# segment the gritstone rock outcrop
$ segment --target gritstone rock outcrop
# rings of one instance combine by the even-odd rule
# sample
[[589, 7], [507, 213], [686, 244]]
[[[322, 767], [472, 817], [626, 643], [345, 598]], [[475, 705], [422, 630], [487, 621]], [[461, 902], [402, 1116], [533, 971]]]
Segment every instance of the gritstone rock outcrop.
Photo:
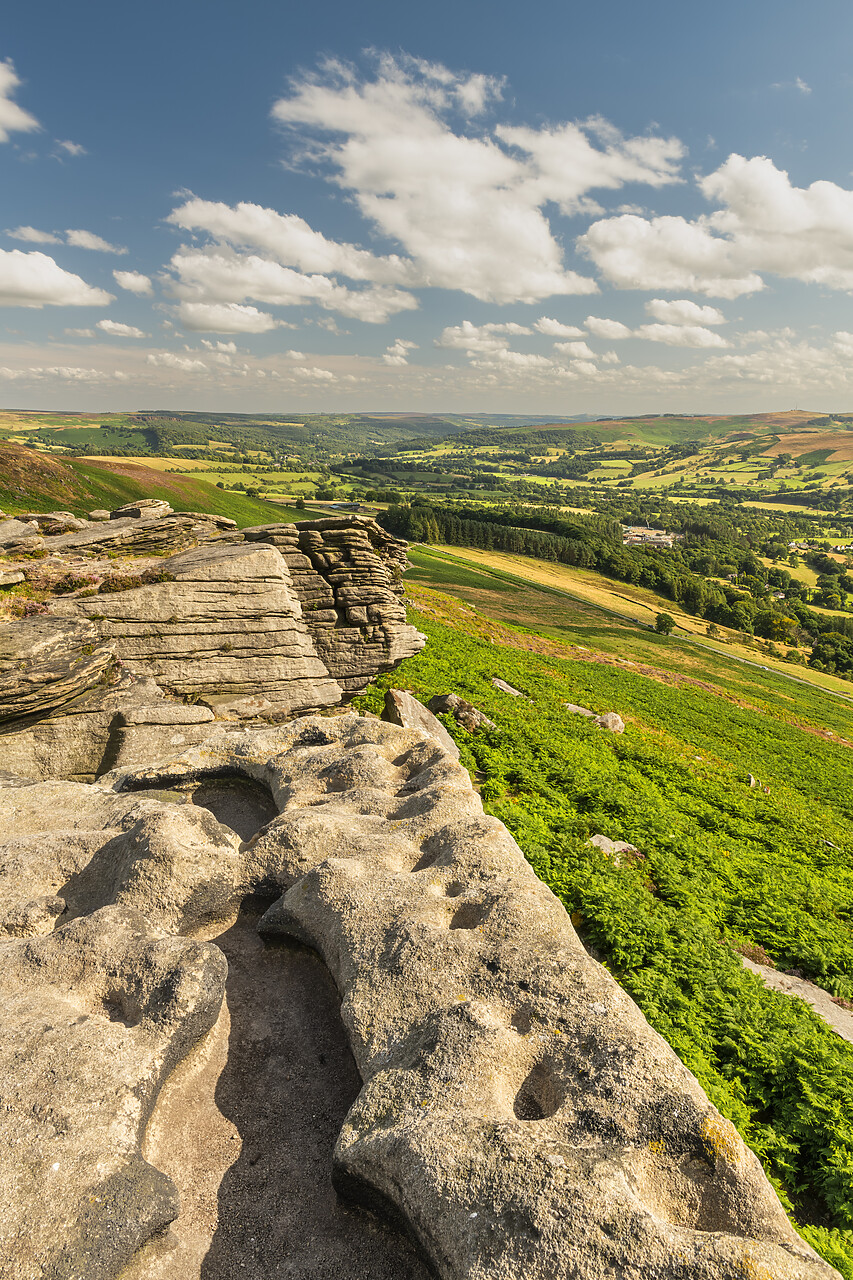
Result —
[[[9, 566], [42, 582], [69, 576], [84, 585], [43, 605], [49, 613], [7, 624], [0, 632], [0, 733], [7, 769], [31, 778], [58, 777], [90, 781], [110, 767], [148, 759], [205, 738], [212, 720], [261, 717], [272, 721], [339, 704], [422, 647], [425, 638], [406, 622], [401, 583], [406, 547], [372, 521], [348, 517], [235, 531], [233, 521], [178, 512], [152, 500], [113, 512], [110, 521], [86, 525], [82, 532], [52, 534], [43, 539], [49, 558]], [[38, 516], [21, 528], [38, 532]]]
[[[267, 937], [299, 940], [320, 952], [342, 995], [342, 1016], [363, 1084], [336, 1143], [334, 1178], [341, 1193], [399, 1217], [443, 1280], [747, 1280], [828, 1280], [835, 1275], [792, 1230], [756, 1159], [605, 969], [585, 953], [561, 904], [537, 878], [503, 825], [485, 815], [465, 770], [426, 733], [350, 714], [306, 717], [261, 731], [218, 726], [208, 741], [149, 767], [113, 770], [94, 785], [6, 780], [0, 791], [6, 1012], [0, 1024], [3, 1184], [12, 1203], [0, 1249], [14, 1259], [13, 1280], [44, 1275], [109, 1277], [178, 1210], [168, 1181], [140, 1159], [141, 1130], [164, 1075], [215, 1019], [223, 976], [216, 947], [185, 937], [230, 912], [249, 891], [274, 899], [259, 927]], [[246, 839], [205, 811], [217, 786], [249, 787], [268, 798], [267, 821]], [[40, 1230], [27, 1229], [36, 1204]]]

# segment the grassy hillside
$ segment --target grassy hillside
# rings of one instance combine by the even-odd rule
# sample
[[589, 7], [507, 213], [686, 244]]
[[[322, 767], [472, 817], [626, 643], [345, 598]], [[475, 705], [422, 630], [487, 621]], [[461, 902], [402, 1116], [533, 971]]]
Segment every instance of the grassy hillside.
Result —
[[[719, 626], [716, 639], [708, 636], [705, 621], [686, 613], [673, 602], [649, 590], [612, 581], [595, 572], [528, 557], [470, 549], [410, 547], [411, 580], [451, 591], [478, 604], [494, 618], [533, 626], [565, 643], [590, 644], [613, 657], [656, 665], [736, 692], [742, 697], [762, 701], [774, 685], [790, 711], [802, 700], [797, 686], [803, 682], [829, 691], [851, 704], [849, 711], [827, 698], [824, 710], [826, 726], [840, 732], [839, 717], [849, 731], [853, 692], [849, 681], [805, 666], [794, 666], [755, 643], [748, 647], [741, 634]], [[675, 618], [676, 628], [674, 635], [664, 638], [649, 630], [658, 612], [666, 609]]]
[[68, 510], [83, 516], [94, 508], [113, 509], [140, 497], [164, 498], [177, 510], [191, 510], [224, 516], [235, 520], [240, 527], [299, 518], [297, 514], [274, 504], [219, 489], [213, 484], [189, 475], [167, 475], [138, 464], [122, 461], [96, 463], [82, 459], [64, 459], [13, 444], [0, 445], [0, 506], [9, 515], [32, 510]]
[[[486, 808], [508, 825], [537, 872], [563, 901], [587, 945], [603, 960], [759, 1155], [806, 1239], [853, 1280], [853, 1048], [830, 1031], [805, 1004], [769, 990], [742, 967], [738, 947], [767, 958], [781, 968], [795, 967], [840, 998], [853, 998], [853, 805], [850, 743], [823, 734], [829, 710], [853, 723], [849, 709], [819, 689], [798, 691], [794, 707], [773, 674], [748, 673], [758, 686], [749, 702], [720, 675], [712, 687], [672, 669], [662, 646], [654, 671], [615, 662], [588, 642], [584, 653], [556, 640], [554, 629], [501, 624], [470, 604], [412, 583], [412, 621], [429, 635], [429, 646], [360, 700], [377, 711], [383, 686], [407, 687], [420, 699], [452, 690], [468, 698], [495, 720], [499, 730], [472, 738], [445, 717], [480, 785]], [[602, 732], [563, 707], [569, 700], [601, 712], [616, 708], [628, 722], [624, 737]], [[640, 854], [617, 865], [585, 842], [596, 832], [634, 843]], [[523, 691], [527, 699], [513, 699], [491, 686], [498, 675]], [[747, 773], [759, 775], [763, 787], [750, 789]]]

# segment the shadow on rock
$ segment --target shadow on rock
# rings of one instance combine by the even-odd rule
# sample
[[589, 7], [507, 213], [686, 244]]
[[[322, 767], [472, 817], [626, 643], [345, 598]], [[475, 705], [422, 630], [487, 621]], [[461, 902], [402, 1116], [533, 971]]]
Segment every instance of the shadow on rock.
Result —
[[229, 959], [227, 994], [231, 1022], [227, 1061], [217, 1083], [215, 1099], [218, 1110], [236, 1127], [241, 1145], [239, 1157], [226, 1171], [218, 1194], [218, 1224], [201, 1268], [202, 1280], [382, 1280], [428, 1280], [428, 1273], [406, 1240], [390, 1226], [339, 1201], [331, 1185], [332, 1152], [343, 1121], [362, 1084], [340, 1020], [340, 1000], [328, 971], [314, 952], [298, 945], [262, 943], [255, 926], [268, 903], [250, 898], [233, 928], [215, 940]]

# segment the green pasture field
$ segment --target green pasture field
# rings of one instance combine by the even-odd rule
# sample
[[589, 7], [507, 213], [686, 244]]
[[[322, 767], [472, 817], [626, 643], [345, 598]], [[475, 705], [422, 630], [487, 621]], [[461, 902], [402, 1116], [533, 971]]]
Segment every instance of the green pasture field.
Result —
[[[409, 688], [420, 700], [451, 691], [469, 699], [497, 723], [497, 730], [472, 737], [445, 716], [468, 768], [477, 773], [485, 807], [507, 824], [536, 871], [571, 912], [582, 939], [628, 991], [761, 1158], [795, 1223], [815, 1248], [853, 1280], [853, 1047], [839, 1038], [802, 1002], [770, 990], [743, 967], [737, 948], [760, 948], [780, 968], [796, 967], [833, 993], [853, 995], [853, 801], [850, 745], [823, 735], [829, 719], [853, 722], [852, 710], [818, 689], [797, 690], [796, 719], [783, 710], [788, 694], [778, 677], [713, 664], [716, 686], [666, 682], [673, 651], [654, 641], [657, 675], [599, 659], [605, 639], [615, 643], [617, 627], [586, 610], [553, 626], [496, 624], [494, 603], [518, 609], [518, 587], [491, 581], [485, 603], [476, 573], [467, 567], [432, 566], [433, 576], [457, 577], [439, 593], [413, 583], [411, 621], [429, 636], [427, 648], [359, 699], [363, 708], [379, 711], [384, 687]], [[627, 727], [623, 737], [599, 731], [589, 720], [565, 711], [566, 701], [623, 714]], [[640, 854], [618, 866], [586, 842], [595, 832], [634, 843]], [[575, 633], [589, 645], [585, 655], [551, 641], [558, 632], [569, 643]], [[496, 675], [523, 691], [525, 699], [511, 698], [491, 686]], [[742, 699], [746, 680], [764, 697]], [[747, 773], [760, 777], [763, 787], [750, 789]]]

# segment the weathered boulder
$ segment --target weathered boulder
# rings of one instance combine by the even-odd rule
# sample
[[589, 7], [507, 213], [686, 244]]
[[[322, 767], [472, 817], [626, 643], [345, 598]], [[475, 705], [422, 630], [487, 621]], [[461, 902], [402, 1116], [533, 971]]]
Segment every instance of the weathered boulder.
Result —
[[172, 514], [173, 510], [171, 506], [167, 501], [158, 499], [140, 499], [128, 503], [110, 512], [110, 519], [114, 520], [129, 517], [146, 520], [157, 519]]
[[436, 714], [451, 714], [458, 723], [469, 732], [473, 734], [480, 732], [486, 729], [497, 729], [496, 724], [471, 703], [454, 694], [434, 695], [428, 703], [429, 710]]
[[829, 1280], [834, 1274], [793, 1231], [756, 1158], [609, 974], [581, 947], [562, 906], [536, 877], [504, 827], [484, 814], [466, 772], [426, 734], [354, 716], [306, 719], [273, 730], [225, 735], [162, 766], [111, 775], [114, 786], [174, 786], [238, 773], [269, 789], [281, 813], [242, 848], [244, 887], [285, 890], [261, 924], [267, 936], [290, 936], [319, 950], [343, 995], [342, 1013], [364, 1086], [345, 1123], [335, 1153], [338, 1190], [374, 1206], [389, 1205], [408, 1225], [443, 1280], [597, 1280], [608, 1275], [666, 1280], [736, 1280], [763, 1273], [777, 1280]]
[[243, 884], [243, 864], [238, 854], [240, 837], [221, 823], [203, 806], [189, 803], [190, 793], [157, 791], [118, 795], [109, 788], [49, 780], [20, 788], [0, 788], [0, 861], [0, 934], [21, 937], [49, 932], [59, 916], [62, 923], [112, 904], [140, 909], [148, 919], [172, 933], [188, 932], [228, 915]]
[[50, 712], [106, 682], [115, 661], [115, 646], [102, 637], [97, 626], [87, 618], [63, 619], [48, 617], [33, 617], [11, 625], [0, 627], [0, 724]]
[[31, 520], [23, 520], [16, 518], [7, 518], [0, 521], [0, 546], [5, 546], [11, 543], [16, 543], [37, 538], [40, 532], [37, 523]]
[[495, 688], [514, 697], [525, 697], [523, 693], [498, 677], [494, 677], [491, 682]]
[[22, 571], [10, 570], [8, 571], [0, 572], [0, 587], [10, 587], [24, 581], [25, 576]]
[[72, 512], [62, 511], [43, 513], [31, 513], [18, 517], [23, 521], [36, 523], [42, 533], [48, 536], [85, 529], [88, 525], [87, 521], [74, 516]]
[[[78, 693], [65, 702], [57, 697], [60, 669], [48, 663], [39, 674], [48, 687], [39, 694], [47, 701], [53, 686], [56, 705], [52, 710], [0, 723], [0, 745], [5, 763], [15, 774], [37, 780], [51, 777], [90, 783], [102, 772], [118, 764], [131, 765], [174, 753], [206, 739], [213, 716], [211, 709], [168, 700], [153, 680], [137, 680], [125, 672], [112, 684]], [[75, 675], [83, 675], [84, 658], [72, 669]], [[0, 632], [0, 641], [6, 640], [5, 629]]]
[[30, 1280], [44, 1276], [111, 1280], [147, 1239], [177, 1217], [177, 1194], [169, 1179], [142, 1159], [140, 1149], [145, 1123], [164, 1079], [215, 1022], [222, 1000], [227, 965], [214, 945], [167, 937], [136, 910], [110, 906], [41, 938], [4, 944], [0, 969], [0, 1176], [4, 1207], [0, 1220], [0, 1259], [5, 1280]]
[[119, 555], [137, 556], [166, 554], [188, 548], [215, 535], [218, 530], [218, 523], [211, 517], [188, 514], [175, 514], [146, 519], [114, 513], [109, 520], [88, 524], [81, 531], [61, 534], [49, 538], [45, 544], [50, 551], [65, 554], [90, 556]]
[[615, 733], [624, 733], [625, 727], [624, 721], [619, 714], [611, 711], [595, 717], [595, 724], [599, 727]]
[[568, 702], [563, 704], [566, 710], [573, 714], [581, 715], [586, 717], [595, 718], [596, 713], [589, 709], [576, 704], [573, 704]]
[[403, 690], [389, 689], [385, 694], [382, 720], [410, 729], [420, 729], [438, 741], [441, 745], [454, 759], [458, 760], [460, 755], [459, 749], [450, 734], [431, 712], [409, 693]]
[[109, 521], [111, 513], [105, 509], [94, 509], [88, 512], [88, 517], [91, 522], [102, 522]]

